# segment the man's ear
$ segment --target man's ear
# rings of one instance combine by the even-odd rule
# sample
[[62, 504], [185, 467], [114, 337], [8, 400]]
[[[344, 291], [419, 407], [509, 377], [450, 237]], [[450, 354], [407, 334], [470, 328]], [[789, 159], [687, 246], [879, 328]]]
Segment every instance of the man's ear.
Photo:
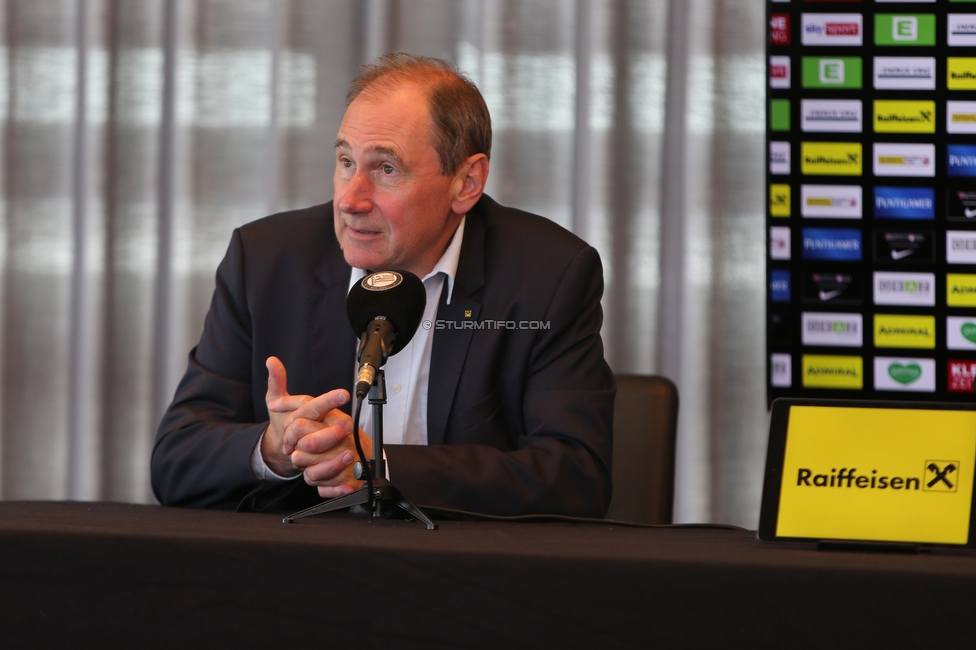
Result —
[[456, 190], [451, 209], [457, 214], [462, 215], [470, 211], [480, 198], [486, 185], [489, 169], [489, 162], [486, 154], [480, 153], [468, 158], [457, 172], [455, 183]]

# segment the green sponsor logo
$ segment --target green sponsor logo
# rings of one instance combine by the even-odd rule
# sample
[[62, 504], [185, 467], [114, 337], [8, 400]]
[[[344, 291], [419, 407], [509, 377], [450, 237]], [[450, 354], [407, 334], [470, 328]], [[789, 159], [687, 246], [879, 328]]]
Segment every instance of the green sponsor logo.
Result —
[[961, 333], [963, 337], [972, 342], [976, 344], [976, 323], [967, 322], [962, 325], [961, 329]]
[[789, 131], [791, 127], [790, 116], [790, 100], [786, 99], [771, 99], [770, 116], [771, 129], [774, 131]]
[[877, 14], [875, 18], [875, 44], [891, 46], [935, 46], [935, 14]]
[[807, 88], [817, 88], [858, 89], [862, 88], [862, 59], [858, 57], [812, 57], [804, 56], [802, 60], [802, 87]]
[[922, 368], [917, 364], [913, 363], [906, 365], [898, 363], [892, 363], [888, 368], [888, 374], [896, 381], [903, 385], [909, 384], [919, 379], [922, 373]]

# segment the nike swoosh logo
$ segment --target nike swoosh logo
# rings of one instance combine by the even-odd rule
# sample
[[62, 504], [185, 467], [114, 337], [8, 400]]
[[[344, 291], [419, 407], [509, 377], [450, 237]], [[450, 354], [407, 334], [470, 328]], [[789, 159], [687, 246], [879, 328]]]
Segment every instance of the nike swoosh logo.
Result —
[[891, 258], [894, 260], [898, 260], [906, 257], [912, 254], [915, 251], [911, 249], [907, 249], [899, 251], [891, 250]]
[[976, 209], [972, 209], [964, 208], [964, 211], [965, 217], [969, 218], [976, 217]]
[[827, 301], [832, 299], [842, 294], [844, 292], [841, 290], [834, 290], [829, 292], [821, 290], [819, 293], [819, 297], [821, 301]]

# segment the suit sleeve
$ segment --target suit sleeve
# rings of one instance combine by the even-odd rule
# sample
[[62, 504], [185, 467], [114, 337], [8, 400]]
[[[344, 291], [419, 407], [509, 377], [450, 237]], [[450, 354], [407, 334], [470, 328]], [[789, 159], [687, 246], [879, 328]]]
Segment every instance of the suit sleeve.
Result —
[[[550, 514], [604, 517], [611, 498], [612, 419], [615, 385], [611, 371], [605, 361], [601, 337], [603, 277], [598, 253], [586, 246], [570, 261], [549, 302], [544, 319], [551, 329], [541, 330], [525, 353], [524, 373], [516, 379], [500, 378], [494, 390], [479, 403], [454, 416], [456, 438], [441, 446], [387, 446], [391, 479], [413, 503], [501, 515]], [[485, 427], [500, 430], [486, 437], [511, 441], [507, 449], [494, 445], [464, 443], [465, 438], [486, 438]], [[492, 353], [483, 349], [473, 349], [469, 355]], [[498, 354], [510, 354], [509, 346], [500, 348]]]
[[274, 508], [301, 507], [314, 501], [314, 491], [301, 481], [282, 483], [258, 480], [250, 466], [250, 457], [267, 424], [267, 412], [255, 413], [253, 381], [258, 381], [252, 350], [251, 320], [245, 293], [243, 244], [239, 230], [234, 232], [229, 248], [217, 271], [215, 292], [199, 344], [189, 354], [187, 370], [159, 426], [151, 462], [151, 477], [154, 494], [163, 505], [255, 510]]

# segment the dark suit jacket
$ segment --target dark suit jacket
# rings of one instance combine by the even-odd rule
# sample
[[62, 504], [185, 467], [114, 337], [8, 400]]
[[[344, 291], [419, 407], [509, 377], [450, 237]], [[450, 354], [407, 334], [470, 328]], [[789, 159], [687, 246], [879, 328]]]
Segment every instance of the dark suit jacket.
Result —
[[[611, 498], [611, 440], [614, 380], [604, 358], [601, 338], [603, 278], [598, 252], [572, 234], [544, 218], [500, 206], [485, 195], [468, 215], [451, 304], [442, 297], [436, 318], [447, 325], [434, 331], [429, 385], [427, 446], [386, 445], [391, 480], [413, 503], [506, 515], [544, 513], [603, 516]], [[299, 479], [283, 484], [256, 480], [249, 459], [267, 421], [265, 358], [277, 355], [287, 368], [289, 393], [315, 395], [352, 384], [356, 338], [344, 313], [350, 273], [334, 234], [332, 203], [267, 217], [237, 229], [217, 273], [215, 293], [199, 344], [190, 352], [188, 369], [161, 423], [152, 456], [152, 487], [161, 504], [258, 510], [303, 508], [321, 501], [315, 490]], [[535, 329], [514, 329], [529, 321], [542, 321]], [[472, 325], [491, 320], [505, 323], [476, 329]]]

